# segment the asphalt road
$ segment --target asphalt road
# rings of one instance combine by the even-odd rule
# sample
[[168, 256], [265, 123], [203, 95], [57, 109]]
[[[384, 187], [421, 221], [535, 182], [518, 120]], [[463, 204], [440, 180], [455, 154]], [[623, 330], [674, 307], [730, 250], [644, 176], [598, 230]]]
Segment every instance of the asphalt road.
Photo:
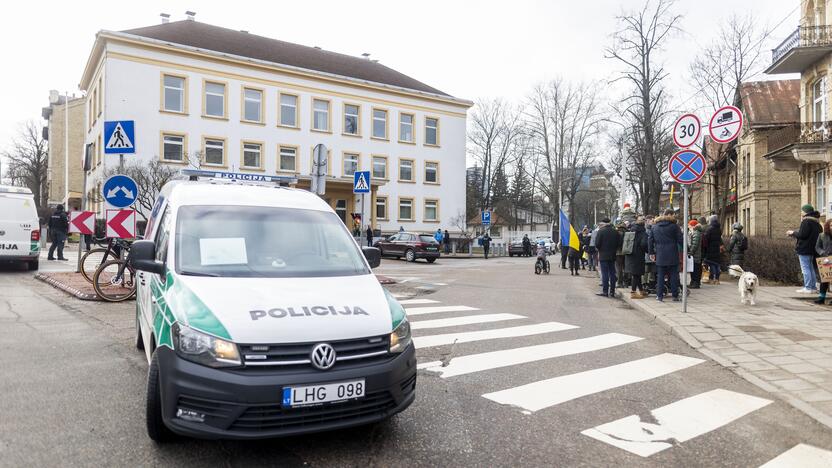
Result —
[[[832, 431], [704, 357], [619, 301], [595, 297], [597, 279], [572, 277], [558, 269], [549, 276], [534, 276], [531, 259], [441, 260], [433, 265], [385, 260], [378, 272], [401, 281], [389, 289], [410, 301], [411, 322], [419, 327], [414, 333], [420, 365], [416, 402], [405, 412], [382, 424], [350, 430], [259, 442], [185, 440], [159, 447], [146, 438], [144, 426], [145, 358], [133, 345], [133, 302], [115, 305], [78, 301], [33, 279], [31, 274], [0, 266], [0, 443], [0, 466], [176, 465], [181, 466], [636, 466], [759, 466], [802, 443], [832, 451]], [[443, 344], [448, 333], [461, 333], [455, 345]], [[626, 421], [594, 429], [630, 416]], [[633, 452], [657, 451], [645, 456]]]

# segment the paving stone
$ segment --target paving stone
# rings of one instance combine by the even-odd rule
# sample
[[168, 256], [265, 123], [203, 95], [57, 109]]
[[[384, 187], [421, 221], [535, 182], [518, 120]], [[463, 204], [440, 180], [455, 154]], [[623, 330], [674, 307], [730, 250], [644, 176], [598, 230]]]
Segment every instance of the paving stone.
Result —
[[774, 350], [770, 347], [762, 343], [756, 342], [754, 343], [738, 343], [737, 346], [739, 348], [751, 352], [769, 352]]
[[816, 386], [802, 379], [797, 378], [795, 379], [780, 380], [772, 381], [771, 383], [785, 390], [790, 391], [806, 390], [817, 389]]
[[738, 354], [730, 356], [730, 360], [737, 363], [752, 362], [762, 362], [757, 356], [747, 353], [742, 354]]
[[723, 339], [719, 334], [715, 333], [691, 333], [695, 338], [701, 342], [716, 341]]
[[792, 392], [796, 395], [801, 399], [808, 402], [823, 402], [832, 401], [832, 392], [826, 390], [820, 389], [810, 390], [798, 391]]
[[721, 350], [725, 350], [729, 352], [733, 350], [737, 351], [739, 353], [745, 353], [745, 351], [735, 349], [734, 345], [724, 340], [720, 340], [718, 341], [713, 341], [704, 343], [704, 346], [709, 349], [720, 350], [720, 354], [726, 354]]
[[792, 355], [785, 355], [787, 356], [769, 357], [765, 358], [765, 360], [774, 364], [780, 365], [787, 364], [793, 364], [802, 363], [805, 361], [799, 358]]
[[[817, 384], [828, 383], [829, 386], [832, 387], [832, 373], [801, 373], [796, 375], [800, 377], [800, 378], [809, 382]], [[827, 388], [828, 390], [832, 390], [832, 388]]]
[[759, 360], [755, 361], [738, 363], [740, 367], [753, 372], [764, 371], [770, 371], [777, 370], [777, 367], [775, 365], [762, 361]]
[[784, 370], [791, 373], [795, 374], [802, 373], [821, 372], [825, 369], [808, 363], [801, 363], [799, 364], [786, 364], [779, 366]]
[[826, 358], [824, 359], [812, 359], [805, 361], [807, 362], [814, 365], [821, 367], [828, 370], [832, 370], [832, 359]]
[[726, 339], [728, 341], [735, 344], [759, 343], [760, 341], [753, 337], [748, 335], [742, 335], [740, 336], [727, 336]]
[[815, 351], [798, 351], [790, 354], [799, 358], [808, 360], [813, 359], [829, 359], [829, 362], [832, 363], [832, 356], [826, 354], [821, 352]]
[[811, 351], [812, 349], [805, 346], [796, 344], [791, 344], [793, 345], [789, 345], [775, 346], [780, 350], [785, 351], [790, 353], [795, 352], [807, 351]]

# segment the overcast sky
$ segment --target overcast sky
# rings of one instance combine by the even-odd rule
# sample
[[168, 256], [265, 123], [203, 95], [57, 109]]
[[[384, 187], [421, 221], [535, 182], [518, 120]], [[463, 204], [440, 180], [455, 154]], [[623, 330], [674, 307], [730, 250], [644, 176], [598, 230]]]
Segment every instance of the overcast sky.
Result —
[[[6, 148], [20, 122], [33, 118], [41, 124], [40, 109], [47, 103], [49, 89], [78, 93], [78, 83], [97, 30], [121, 30], [159, 23], [159, 12], [170, 13], [173, 20], [184, 19], [185, 10], [195, 10], [199, 21], [357, 56], [366, 51], [386, 65], [455, 96], [473, 100], [497, 96], [520, 101], [535, 83], [560, 76], [570, 79], [610, 79], [618, 67], [602, 55], [616, 26], [615, 16], [625, 10], [640, 8], [644, 0], [517, 0], [495, 1], [423, 0], [418, 2], [301, 0], [280, 2], [195, 0], [89, 1], [23, 1], [6, 2], [0, 21], [0, 41], [5, 70], [0, 76], [4, 107], [0, 117], [0, 149]], [[764, 49], [771, 49], [798, 26], [799, 0], [678, 0], [674, 10], [683, 16], [683, 32], [670, 41], [664, 56], [671, 81], [669, 86], [676, 102], [684, 102], [691, 92], [686, 75], [688, 62], [699, 47], [711, 41], [718, 28], [718, 22], [734, 12], [753, 12], [758, 21], [771, 27], [780, 24]]]

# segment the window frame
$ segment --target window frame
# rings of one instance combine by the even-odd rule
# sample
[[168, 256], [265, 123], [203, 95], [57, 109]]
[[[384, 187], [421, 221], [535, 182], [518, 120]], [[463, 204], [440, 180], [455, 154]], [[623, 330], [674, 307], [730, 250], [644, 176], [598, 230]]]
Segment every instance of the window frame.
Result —
[[[228, 120], [228, 83], [224, 81], [203, 78], [202, 83], [202, 112], [201, 116], [204, 118], [222, 120]], [[208, 114], [207, 111], [208, 92], [207, 87], [210, 84], [222, 85], [224, 87], [223, 100], [223, 114], [220, 116]]]
[[[188, 163], [188, 134], [183, 132], [169, 131], [162, 130], [160, 133], [160, 146], [159, 157], [161, 162], [172, 164], [180, 164], [184, 165]], [[166, 136], [182, 137], [182, 160], [174, 160], [166, 159], [164, 155], [165, 137]]]
[[[414, 197], [398, 197], [397, 202], [397, 222], [415, 222], [416, 220], [414, 216], [416, 208], [415, 199]], [[402, 218], [401, 213], [402, 201], [411, 201], [411, 218]]]
[[[371, 139], [382, 141], [389, 141], [389, 124], [390, 114], [388, 109], [379, 107], [372, 107], [371, 118]], [[377, 137], [375, 134], [375, 112], [377, 111], [384, 112], [385, 116], [385, 132], [384, 137]]]
[[[361, 137], [362, 132], [361, 105], [357, 103], [350, 102], [342, 102], [342, 135], [346, 136], [355, 137]], [[353, 106], [357, 108], [357, 124], [356, 133], [350, 133], [346, 132], [346, 121], [347, 113], [346, 115], [347, 106]]]
[[[386, 195], [377, 195], [373, 204], [373, 215], [377, 221], [389, 221], [389, 197]], [[384, 212], [385, 217], [379, 217], [378, 212], [379, 200], [383, 200]]]
[[[416, 139], [415, 124], [416, 120], [416, 116], [414, 113], [404, 112], [399, 112], [399, 128], [398, 141], [399, 143], [416, 145]], [[404, 115], [410, 116], [411, 120], [410, 126], [411, 128], [411, 140], [406, 140], [402, 138], [402, 116], [406, 116]]]
[[[326, 176], [331, 177], [333, 176], [332, 157], [332, 149], [328, 147], [327, 152], [327, 171]], [[312, 171], [314, 167], [314, 145], [310, 149], [310, 155], [309, 162], [310, 160], [309, 171], [309, 175], [312, 175]]]
[[[425, 160], [423, 164], [423, 183], [429, 185], [441, 185], [440, 170], [440, 161], [436, 160]], [[432, 182], [428, 180], [427, 173], [428, 165], [435, 164], [436, 168], [436, 180]]]
[[355, 176], [352, 174], [347, 174], [345, 169], [345, 165], [347, 160], [347, 155], [351, 155], [355, 156], [356, 164], [356, 172], [361, 171], [361, 153], [356, 151], [342, 151], [341, 154], [341, 176], [345, 178], [349, 178], [351, 179]]
[[[300, 169], [299, 170], [300, 162], [300, 147], [296, 145], [282, 144], [277, 144], [277, 150], [276, 173], [285, 173], [298, 174]], [[282, 160], [281, 158], [282, 154], [281, 153], [283, 148], [290, 148], [295, 151], [294, 166], [293, 170], [288, 170], [282, 169], [281, 164]]]
[[[828, 94], [827, 89], [828, 87], [827, 76], [823, 75], [816, 79], [811, 86], [812, 110], [812, 116], [816, 129], [820, 129], [824, 127], [824, 123], [827, 119], [828, 113]], [[821, 94], [819, 97], [816, 88], [821, 84]], [[820, 116], [817, 115], [818, 105], [820, 103]]]
[[[278, 98], [277, 102], [278, 106], [277, 127], [298, 130], [300, 129], [300, 104], [301, 100], [300, 95], [291, 93], [278, 92]], [[283, 108], [282, 99], [283, 96], [290, 96], [295, 98], [294, 115], [295, 126], [286, 125], [282, 123]]]
[[[240, 151], [239, 155], [240, 159], [240, 170], [263, 172], [264, 170], [265, 143], [263, 141], [253, 140], [241, 139], [240, 144]], [[244, 164], [245, 150], [245, 145], [259, 145], [260, 147], [259, 166], [248, 166]]]
[[[214, 168], [227, 168], [228, 166], [227, 161], [228, 163], [227, 153], [228, 155], [228, 145], [227, 138], [223, 137], [208, 135], [202, 135], [202, 154], [201, 163], [206, 166]], [[219, 164], [207, 162], [207, 140], [219, 141], [223, 141], [222, 163]]]
[[100, 116], [103, 112], [103, 77], [99, 76], [98, 80], [97, 93], [97, 106], [98, 116]]
[[[179, 115], [189, 115], [189, 77], [186, 75], [162, 71], [160, 74], [160, 112]], [[183, 95], [182, 104], [183, 107], [181, 111], [165, 109], [165, 85], [164, 80], [166, 76], [179, 78], [183, 80], [183, 87], [182, 91]]]
[[[423, 222], [430, 223], [440, 223], [440, 199], [436, 198], [423, 198]], [[435, 203], [435, 218], [427, 218], [427, 211], [428, 203], [432, 203], [431, 202]]]
[[[370, 156], [371, 166], [370, 164], [371, 179], [379, 180], [383, 180], [385, 181], [389, 180], [389, 157], [385, 155], [374, 154]], [[375, 175], [375, 158], [379, 158], [384, 160], [384, 165], [385, 169], [383, 178], [377, 177]]]
[[[332, 102], [330, 99], [321, 97], [312, 97], [311, 104], [311, 124], [310, 131], [320, 133], [332, 133]], [[315, 128], [315, 105], [316, 101], [327, 102], [327, 129], [319, 129]]]
[[[397, 181], [400, 183], [416, 183], [415, 172], [415, 159], [411, 158], [402, 158], [398, 158], [397, 173]], [[411, 164], [411, 173], [412, 179], [401, 179], [401, 169], [403, 161], [409, 161]]]
[[[424, 116], [424, 140], [423, 145], [430, 147], [440, 147], [440, 130], [441, 126], [439, 117], [429, 115]], [[427, 143], [428, 131], [428, 120], [435, 120], [436, 124], [435, 129], [436, 139], [435, 143]]]
[[[822, 214], [826, 213], [827, 196], [826, 177], [826, 168], [815, 171], [814, 175], [815, 189], [815, 205]], [[820, 199], [822, 195], [823, 200]]]
[[[265, 89], [253, 86], [245, 85], [241, 85], [240, 90], [240, 122], [242, 123], [256, 125], [265, 125], [266, 92]], [[258, 91], [261, 97], [260, 102], [260, 120], [258, 121], [246, 119], [245, 111], [246, 97], [245, 95], [247, 90]]]

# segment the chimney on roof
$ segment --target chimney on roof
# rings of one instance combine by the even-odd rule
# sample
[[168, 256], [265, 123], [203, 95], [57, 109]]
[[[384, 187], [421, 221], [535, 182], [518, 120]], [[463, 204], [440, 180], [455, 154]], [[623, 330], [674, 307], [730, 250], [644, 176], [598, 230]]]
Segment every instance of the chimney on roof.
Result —
[[194, 21], [195, 19], [196, 12], [190, 11], [186, 11], [185, 13], [187, 21]]
[[162, 24], [166, 24], [169, 23], [170, 14], [164, 13], [160, 13], [161, 21]]
[[366, 52], [361, 54], [364, 58], [369, 60], [371, 54]]

